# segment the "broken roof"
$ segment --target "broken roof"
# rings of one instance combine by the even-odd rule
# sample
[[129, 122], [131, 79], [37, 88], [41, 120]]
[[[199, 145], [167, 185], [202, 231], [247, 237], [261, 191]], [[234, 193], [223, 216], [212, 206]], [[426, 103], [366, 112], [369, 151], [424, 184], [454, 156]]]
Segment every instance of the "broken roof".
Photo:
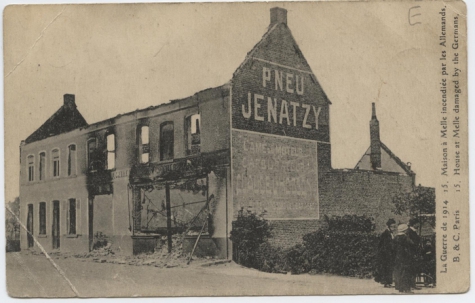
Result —
[[[409, 165], [406, 164], [398, 157], [381, 141], [381, 170], [384, 171], [391, 172], [404, 173], [409, 175], [413, 175], [415, 173], [411, 169]], [[360, 160], [356, 163], [355, 169], [366, 170], [373, 170], [370, 157], [371, 157], [371, 148], [370, 146]]]

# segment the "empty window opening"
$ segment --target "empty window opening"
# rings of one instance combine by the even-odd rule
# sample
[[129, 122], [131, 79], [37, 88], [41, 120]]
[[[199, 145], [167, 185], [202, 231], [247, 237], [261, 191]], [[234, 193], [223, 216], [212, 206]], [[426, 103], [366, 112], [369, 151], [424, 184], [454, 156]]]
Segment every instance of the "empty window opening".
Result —
[[173, 122], [166, 122], [161, 125], [160, 130], [160, 159], [161, 161], [166, 160], [172, 160], [174, 157], [174, 126]]
[[147, 126], [140, 126], [139, 135], [139, 157], [140, 163], [148, 163], [150, 158], [149, 136], [149, 127]]
[[96, 157], [96, 150], [97, 146], [96, 139], [94, 138], [87, 141], [87, 166], [89, 170], [97, 170], [97, 165], [95, 157]]
[[186, 145], [187, 154], [189, 155], [196, 154], [200, 153], [200, 142], [201, 144], [200, 135], [200, 129], [201, 127], [200, 114], [195, 114], [186, 118], [186, 131], [187, 129], [186, 136], [187, 136], [186, 141], [187, 147]]
[[108, 134], [106, 139], [107, 143], [107, 169], [110, 170], [115, 168], [115, 135], [113, 134]]

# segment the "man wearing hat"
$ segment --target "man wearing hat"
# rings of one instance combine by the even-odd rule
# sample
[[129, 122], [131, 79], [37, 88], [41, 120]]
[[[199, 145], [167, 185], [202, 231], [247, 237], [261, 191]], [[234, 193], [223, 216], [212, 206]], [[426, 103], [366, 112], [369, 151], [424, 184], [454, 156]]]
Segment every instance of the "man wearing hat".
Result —
[[411, 289], [413, 278], [413, 272], [412, 268], [413, 264], [413, 247], [414, 243], [410, 239], [407, 233], [409, 227], [405, 224], [400, 224], [398, 227], [398, 231], [396, 236], [394, 240], [396, 257], [395, 256], [394, 273], [394, 277], [395, 287], [399, 292], [404, 293], [411, 293]]
[[419, 255], [420, 257], [420, 245], [421, 239], [419, 235], [418, 234], [418, 229], [420, 225], [419, 220], [416, 218], [412, 218], [409, 220], [407, 234], [409, 238], [413, 243], [412, 249], [413, 259], [413, 264], [412, 268], [413, 272], [412, 285], [411, 287], [415, 289], [421, 289], [416, 286], [416, 278], [419, 272], [420, 268]]

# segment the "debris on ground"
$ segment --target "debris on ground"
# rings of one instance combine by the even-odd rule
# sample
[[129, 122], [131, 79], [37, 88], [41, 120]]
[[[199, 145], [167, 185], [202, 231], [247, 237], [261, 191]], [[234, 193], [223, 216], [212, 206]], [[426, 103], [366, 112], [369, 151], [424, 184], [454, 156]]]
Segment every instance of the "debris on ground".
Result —
[[[110, 243], [106, 245], [89, 252], [73, 253], [75, 252], [61, 252], [56, 250], [48, 253], [51, 258], [56, 259], [77, 258], [84, 262], [108, 263], [135, 266], [151, 266], [161, 268], [181, 268], [195, 265], [202, 266], [207, 266], [223, 264], [229, 260], [220, 260], [213, 257], [205, 257], [201, 258], [194, 256], [189, 266], [187, 263], [190, 255], [183, 252], [183, 235], [172, 235], [172, 251], [168, 254], [167, 236], [159, 238], [154, 252], [150, 253], [131, 256], [125, 256], [113, 250]], [[27, 254], [38, 255], [44, 255], [40, 250], [31, 249], [23, 252]]]

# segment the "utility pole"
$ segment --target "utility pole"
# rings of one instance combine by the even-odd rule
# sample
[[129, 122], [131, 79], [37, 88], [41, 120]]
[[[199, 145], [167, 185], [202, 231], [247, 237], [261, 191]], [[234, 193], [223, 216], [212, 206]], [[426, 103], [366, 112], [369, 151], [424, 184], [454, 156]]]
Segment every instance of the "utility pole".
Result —
[[172, 239], [171, 220], [171, 215], [170, 196], [170, 187], [169, 183], [165, 183], [166, 203], [167, 223], [167, 235], [168, 249], [168, 253], [171, 253], [172, 249]]

